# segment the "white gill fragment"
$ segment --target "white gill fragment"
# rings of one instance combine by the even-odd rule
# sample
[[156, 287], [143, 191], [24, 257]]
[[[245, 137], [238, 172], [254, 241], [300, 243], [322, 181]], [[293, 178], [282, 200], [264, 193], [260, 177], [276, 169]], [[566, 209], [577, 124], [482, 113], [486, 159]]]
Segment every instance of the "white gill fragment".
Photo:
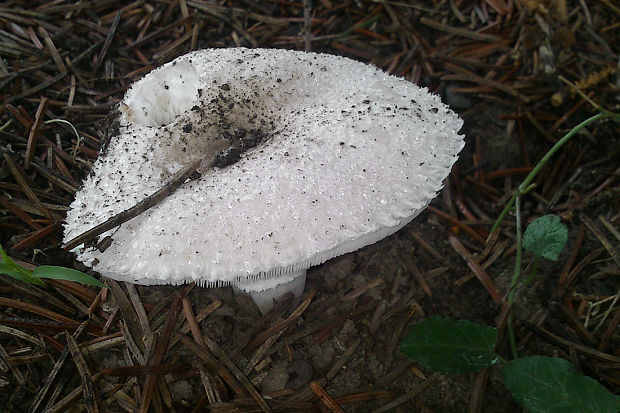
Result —
[[205, 50], [186, 54], [150, 73], [131, 87], [119, 108], [118, 130], [78, 192], [66, 219], [65, 242], [130, 207], [164, 186], [173, 174], [198, 159], [204, 159], [201, 178], [186, 183], [159, 204], [98, 239], [112, 235], [113, 243], [103, 252], [91, 247], [79, 250], [77, 258], [106, 277], [141, 284], [176, 284], [195, 282], [203, 286], [218, 286], [231, 283], [247, 291], [269, 290], [265, 300], [269, 306], [273, 289], [303, 291], [306, 268], [380, 240], [398, 230], [420, 213], [436, 195], [462, 147], [461, 120], [433, 94], [407, 81], [387, 74], [371, 66], [338, 56], [282, 50], [232, 48]]

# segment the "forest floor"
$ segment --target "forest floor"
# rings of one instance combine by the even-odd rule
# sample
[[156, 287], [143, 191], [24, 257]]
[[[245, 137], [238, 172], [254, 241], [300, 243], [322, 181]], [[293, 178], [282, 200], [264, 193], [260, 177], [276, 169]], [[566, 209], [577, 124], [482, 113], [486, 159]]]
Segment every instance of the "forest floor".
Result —
[[[0, 274], [0, 412], [130, 411], [299, 412], [517, 412], [522, 410], [505, 387], [497, 368], [466, 375], [435, 374], [404, 356], [398, 347], [409, 327], [434, 314], [498, 327], [497, 352], [509, 360], [505, 304], [516, 259], [516, 219], [511, 212], [495, 234], [489, 231], [509, 198], [547, 150], [574, 126], [597, 112], [589, 101], [616, 112], [620, 106], [620, 9], [610, 1], [556, 0], [352, 1], [161, 0], [124, 2], [111, 0], [49, 1], [7, 0], [0, 5], [0, 243], [12, 258], [29, 268], [50, 263], [88, 271], [61, 247], [63, 218], [77, 190], [100, 153], [102, 123], [132, 83], [160, 65], [190, 51], [210, 47], [284, 48], [342, 55], [374, 65], [437, 92], [464, 119], [465, 148], [438, 198], [408, 226], [382, 241], [310, 269], [302, 302], [284, 301], [263, 317], [246, 297], [234, 294], [230, 288], [207, 289], [194, 286], [135, 286], [106, 279], [104, 289], [55, 280], [40, 288]], [[533, 281], [519, 286], [513, 314], [518, 354], [562, 357], [616, 394], [620, 394], [620, 136], [617, 122], [597, 122], [583, 129], [547, 163], [522, 201], [521, 215], [525, 224], [544, 214], [557, 214], [569, 228], [568, 243], [557, 262], [542, 262]], [[532, 273], [533, 255], [523, 255], [524, 275]], [[501, 291], [499, 302], [489, 291]]]

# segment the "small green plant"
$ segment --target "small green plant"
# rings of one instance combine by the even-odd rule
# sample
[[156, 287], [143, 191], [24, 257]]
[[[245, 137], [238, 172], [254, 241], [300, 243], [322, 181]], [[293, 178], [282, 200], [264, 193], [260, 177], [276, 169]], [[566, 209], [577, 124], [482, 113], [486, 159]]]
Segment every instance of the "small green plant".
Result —
[[105, 286], [93, 277], [79, 271], [69, 268], [58, 266], [43, 265], [36, 268], [32, 271], [18, 264], [8, 256], [0, 244], [0, 273], [22, 281], [41, 286], [45, 286], [44, 279], [58, 279], [72, 281], [87, 285], [91, 285], [101, 287]]
[[614, 395], [594, 379], [579, 374], [569, 362], [563, 359], [539, 356], [519, 358], [512, 321], [512, 306], [515, 299], [517, 287], [522, 277], [521, 262], [523, 248], [535, 254], [530, 280], [536, 275], [537, 263], [541, 257], [554, 261], [558, 260], [560, 253], [567, 243], [568, 231], [557, 215], [547, 215], [536, 218], [522, 234], [521, 198], [536, 186], [532, 181], [553, 155], [581, 129], [595, 121], [605, 119], [620, 121], [620, 116], [601, 107], [577, 90], [580, 95], [598, 109], [599, 113], [581, 122], [555, 143], [521, 183], [499, 216], [491, 231], [496, 231], [509, 212], [514, 211], [516, 219], [516, 259], [507, 300], [508, 304], [507, 330], [513, 360], [507, 361], [495, 353], [497, 332], [495, 328], [466, 321], [437, 317], [427, 319], [413, 327], [401, 344], [401, 352], [431, 370], [447, 373], [466, 373], [478, 371], [499, 364], [504, 382], [516, 400], [530, 413], [620, 413], [620, 396]]
[[401, 344], [401, 352], [431, 370], [447, 373], [469, 373], [478, 371], [488, 367], [499, 365], [504, 382], [516, 400], [530, 413], [618, 413], [620, 409], [620, 396], [613, 395], [602, 385], [592, 378], [580, 375], [568, 361], [558, 358], [538, 356], [520, 358], [508, 362], [494, 352], [498, 331], [493, 327], [478, 324], [463, 320], [455, 320], [439, 317], [431, 317], [413, 327]]
[[[468, 373], [480, 371], [485, 368], [499, 365], [504, 382], [517, 401], [530, 413], [572, 412], [597, 413], [618, 413], [620, 409], [620, 396], [615, 396], [593, 379], [579, 374], [569, 362], [563, 359], [539, 356], [520, 358], [516, 357], [511, 361], [507, 361], [495, 352], [496, 343], [498, 334], [496, 328], [471, 322], [466, 320], [455, 320], [439, 317], [431, 317], [413, 327], [401, 344], [401, 352], [431, 370], [446, 373]], [[568, 231], [557, 215], [545, 215], [534, 220], [527, 228], [523, 236], [522, 247], [535, 254], [535, 263], [541, 257], [556, 261], [567, 243]], [[520, 277], [516, 277], [509, 295], [509, 302], [511, 305], [515, 297], [514, 289]], [[511, 345], [514, 345], [514, 335], [510, 332]], [[516, 356], [516, 347], [513, 352]]]

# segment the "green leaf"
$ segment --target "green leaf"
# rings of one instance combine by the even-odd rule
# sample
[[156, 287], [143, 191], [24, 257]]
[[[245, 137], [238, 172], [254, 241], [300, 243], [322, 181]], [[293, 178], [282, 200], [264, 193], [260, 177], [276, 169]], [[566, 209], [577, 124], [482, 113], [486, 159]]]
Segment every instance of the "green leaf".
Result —
[[527, 228], [524, 234], [522, 244], [523, 248], [545, 258], [553, 261], [557, 261], [560, 253], [567, 243], [568, 235], [568, 229], [561, 221], [560, 217], [555, 215], [545, 215], [534, 220]]
[[29, 282], [29, 279], [20, 271], [14, 268], [15, 267], [2, 261], [0, 261], [0, 274], [5, 274], [11, 277], [22, 281]]
[[602, 385], [592, 378], [580, 375], [572, 365], [564, 359], [538, 356], [510, 360], [502, 369], [502, 374], [505, 384], [512, 393], [515, 399], [530, 413], [620, 413], [620, 396], [616, 396], [611, 393]]
[[434, 371], [446, 373], [463, 373], [476, 372], [499, 363], [501, 359], [494, 351], [495, 344], [497, 339], [497, 330], [492, 327], [478, 324], [465, 320], [455, 320], [439, 317], [431, 317], [416, 325], [411, 329], [401, 344], [401, 350], [404, 354], [428, 368]]
[[32, 276], [32, 271], [29, 270], [18, 264], [6, 254], [5, 250], [4, 250], [0, 244], [0, 273], [2, 273], [11, 276], [11, 277], [22, 281], [41, 286], [45, 286], [45, 283], [38, 279]]
[[33, 276], [40, 278], [57, 279], [72, 281], [87, 285], [91, 285], [100, 287], [104, 287], [104, 285], [93, 277], [79, 271], [69, 268], [58, 266], [43, 265], [36, 268], [33, 272]]

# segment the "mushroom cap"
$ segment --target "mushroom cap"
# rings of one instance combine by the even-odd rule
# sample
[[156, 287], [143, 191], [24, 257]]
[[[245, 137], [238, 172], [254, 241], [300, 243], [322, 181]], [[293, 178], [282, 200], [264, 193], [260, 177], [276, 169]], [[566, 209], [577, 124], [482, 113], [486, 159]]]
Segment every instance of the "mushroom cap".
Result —
[[231, 48], [191, 52], [149, 73], [128, 90], [118, 110], [118, 132], [110, 141], [77, 194], [65, 221], [65, 242], [129, 208], [165, 185], [173, 174], [198, 159], [208, 160], [225, 151], [224, 136], [259, 136], [263, 139], [257, 146], [237, 155], [237, 161], [221, 168], [202, 168], [200, 178], [187, 182], [159, 204], [100, 237], [112, 236], [113, 242], [104, 252], [92, 247], [77, 248], [77, 258], [106, 277], [141, 284], [175, 284], [194, 282], [204, 285], [222, 285], [244, 279], [268, 279], [298, 271], [375, 242], [397, 231], [420, 213], [437, 194], [463, 146], [463, 138], [458, 133], [463, 123], [457, 115], [426, 89], [367, 65], [344, 57], [286, 50]]

